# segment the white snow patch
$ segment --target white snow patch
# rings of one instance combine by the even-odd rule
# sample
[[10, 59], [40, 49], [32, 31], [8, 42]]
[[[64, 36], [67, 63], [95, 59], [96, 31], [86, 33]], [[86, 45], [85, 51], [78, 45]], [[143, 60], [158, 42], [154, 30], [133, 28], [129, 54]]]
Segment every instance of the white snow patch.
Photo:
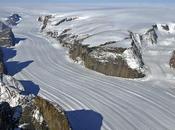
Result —
[[38, 123], [42, 124], [44, 120], [44, 119], [42, 115], [38, 109], [36, 109], [33, 114], [33, 118], [35, 118], [36, 119]]
[[57, 49], [61, 48], [60, 47], [59, 43], [53, 43], [52, 46]]
[[76, 58], [76, 63], [80, 64], [81, 65], [85, 64], [84, 63], [83, 60], [79, 57]]
[[12, 108], [13, 107], [20, 105], [23, 105], [29, 101], [33, 96], [34, 95], [22, 95], [21, 92], [25, 91], [24, 88], [21, 83], [11, 76], [7, 75], [4, 75], [3, 78], [3, 83], [1, 83], [0, 90], [0, 102], [8, 102]]
[[81, 16], [77, 19], [80, 20], [85, 20], [91, 17], [89, 16]]
[[140, 67], [139, 60], [133, 52], [132, 49], [128, 49], [123, 52], [123, 56], [127, 63], [130, 68], [135, 69], [139, 69]]
[[90, 55], [97, 59], [101, 62], [109, 62], [109, 59], [115, 60], [117, 58], [123, 56], [120, 54], [111, 52], [101, 51], [94, 51], [90, 53]]

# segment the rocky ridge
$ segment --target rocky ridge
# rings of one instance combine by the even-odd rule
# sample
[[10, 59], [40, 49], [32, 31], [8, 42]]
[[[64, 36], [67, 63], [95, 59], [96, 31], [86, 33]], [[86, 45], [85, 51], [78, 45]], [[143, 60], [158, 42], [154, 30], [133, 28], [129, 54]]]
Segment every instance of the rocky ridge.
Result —
[[66, 116], [63, 109], [59, 106], [47, 100], [35, 95], [29, 94], [30, 95], [25, 95], [25, 90], [21, 84], [17, 80], [10, 76], [6, 75], [4, 75], [4, 81], [2, 85], [0, 87], [1, 87], [0, 92], [0, 126], [3, 130], [7, 130], [11, 129], [14, 130], [18, 128], [18, 129], [29, 130], [36, 130], [40, 129], [45, 130], [70, 130], [70, 127]]
[[[0, 50], [0, 72], [1, 76], [0, 87], [0, 129], [5, 130], [39, 130], [69, 130], [71, 129], [69, 125], [68, 120], [63, 109], [58, 105], [47, 100], [43, 98], [33, 94], [29, 94], [23, 85], [17, 80], [11, 76], [10, 75], [6, 75], [6, 69], [3, 59], [3, 52], [1, 48]], [[17, 24], [21, 18], [18, 14], [11, 15], [13, 16], [8, 17], [6, 23], [8, 23], [8, 25], [7, 25], [2, 22], [0, 22], [0, 39], [2, 43], [0, 46], [3, 47], [1, 46], [9, 47], [15, 44], [14, 37], [12, 30], [9, 26], [13, 26]]]
[[[83, 33], [77, 34], [73, 27], [77, 25], [73, 24], [80, 21], [77, 21], [83, 18], [76, 16], [62, 17], [58, 19], [59, 16], [55, 15], [50, 15], [48, 16], [44, 16], [40, 17], [38, 21], [41, 22], [41, 31], [45, 33], [46, 35], [51, 37], [55, 39], [64, 47], [69, 48], [69, 55], [75, 62], [79, 63], [84, 64], [84, 66], [88, 68], [104, 74], [114, 76], [128, 78], [140, 78], [144, 77], [146, 72], [143, 54], [147, 46], [152, 46], [156, 45], [159, 41], [164, 40], [168, 37], [173, 37], [175, 31], [174, 27], [175, 27], [173, 23], [165, 24], [155, 24], [142, 33], [136, 33], [132, 31], [120, 31], [116, 33], [116, 35], [125, 34], [125, 35], [121, 40], [115, 41], [109, 41], [100, 44], [96, 46], [92, 46], [88, 44], [84, 44], [84, 40], [85, 41], [97, 34], [92, 35], [87, 33]], [[119, 46], [125, 44], [128, 46]], [[172, 67], [172, 58], [170, 62]], [[88, 20], [87, 18], [82, 20]]]
[[5, 47], [10, 46], [14, 45], [15, 42], [15, 38], [11, 28], [7, 25], [4, 23], [0, 21], [0, 45], [3, 46], [7, 46]]
[[[156, 44], [157, 42], [156, 26], [154, 26], [150, 29], [145, 32], [147, 33], [141, 34], [134, 33], [131, 31], [129, 31], [127, 36], [121, 41], [110, 41], [103, 43], [98, 46], [90, 47], [92, 46], [82, 44], [82, 42], [92, 36], [88, 35], [90, 34], [85, 34], [79, 35], [71, 33], [70, 34], [71, 28], [67, 28], [62, 31], [63, 32], [55, 31], [54, 28], [58, 28], [60, 27], [58, 25], [65, 23], [63, 22], [68, 22], [73, 21], [79, 18], [80, 17], [69, 17], [62, 19], [59, 21], [53, 21], [60, 24], [53, 24], [50, 20], [49, 22], [49, 20], [55, 17], [50, 15], [48, 16], [43, 17], [45, 16], [40, 17], [38, 21], [42, 22], [41, 32], [42, 31], [43, 31], [49, 36], [58, 40], [61, 45], [70, 49], [69, 52], [71, 58], [76, 62], [83, 62], [84, 65], [88, 68], [104, 74], [114, 76], [128, 78], [140, 78], [145, 76], [144, 71], [145, 71], [144, 66], [144, 64], [142, 56], [142, 48], [143, 44]], [[125, 47], [118, 47], [114, 45], [119, 42], [126, 42], [131, 46]], [[47, 28], [48, 23], [49, 24], [53, 27], [53, 29], [47, 29]], [[69, 18], [69, 21], [64, 20]]]

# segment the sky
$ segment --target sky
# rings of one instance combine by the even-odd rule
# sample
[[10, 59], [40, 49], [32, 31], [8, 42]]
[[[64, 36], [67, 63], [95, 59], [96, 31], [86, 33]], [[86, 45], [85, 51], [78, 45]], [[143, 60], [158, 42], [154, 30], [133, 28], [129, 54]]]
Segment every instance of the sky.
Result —
[[6, 3], [12, 3], [21, 2], [25, 3], [38, 2], [52, 2], [56, 3], [54, 2], [58, 3], [56, 2], [61, 3], [59, 2], [64, 3], [174, 3], [175, 1], [175, 0], [0, 0], [0, 4], [1, 2]]

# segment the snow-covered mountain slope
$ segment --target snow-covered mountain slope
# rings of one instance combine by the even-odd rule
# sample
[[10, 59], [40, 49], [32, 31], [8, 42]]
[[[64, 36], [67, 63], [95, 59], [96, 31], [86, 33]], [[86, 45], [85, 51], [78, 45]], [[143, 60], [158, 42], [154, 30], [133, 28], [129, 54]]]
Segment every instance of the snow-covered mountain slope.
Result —
[[[82, 11], [76, 12], [77, 11], [65, 13], [56, 13], [50, 16], [47, 26], [45, 30], [48, 31], [53, 31], [58, 32], [58, 35], [64, 31], [64, 30], [69, 29], [68, 34], [72, 35], [75, 34], [79, 36], [80, 38], [83, 37], [89, 37], [83, 41], [84, 44], [88, 44], [91, 46], [97, 46], [106, 42], [113, 41], [121, 41], [128, 37], [129, 37], [128, 31], [142, 33], [149, 29], [150, 29], [153, 24], [157, 24], [159, 29], [163, 32], [167, 32], [166, 30], [162, 28], [162, 24], [160, 23], [165, 23], [166, 26], [167, 21], [170, 28], [171, 29], [167, 31], [173, 33], [174, 29], [174, 24], [172, 19], [169, 15], [164, 18], [163, 19], [161, 15], [162, 11], [156, 8], [149, 8], [149, 12], [146, 12], [145, 8], [142, 9], [140, 8], [138, 13], [138, 10], [134, 8], [130, 8], [126, 10], [122, 8], [115, 10], [115, 9], [86, 11], [80, 12]], [[148, 14], [152, 12], [152, 15]], [[156, 15], [156, 18], [152, 17]], [[125, 44], [120, 46], [125, 46]], [[109, 14], [113, 14], [114, 15], [109, 15]], [[126, 46], [130, 46], [130, 44]]]
[[[13, 8], [18, 12], [23, 12], [23, 22], [14, 30], [18, 37], [27, 38], [27, 39], [18, 43], [14, 48], [18, 52], [12, 59], [8, 60], [12, 62], [18, 61], [19, 63], [30, 61], [34, 61], [30, 64], [25, 65], [26, 67], [15, 73], [15, 78], [23, 80], [31, 80], [40, 86], [40, 95], [41, 95], [60, 104], [65, 110], [69, 111], [85, 109], [86, 110], [92, 110], [101, 115], [103, 119], [93, 116], [93, 119], [90, 118], [86, 119], [86, 115], [80, 119], [75, 117], [81, 128], [87, 127], [83, 129], [95, 130], [93, 126], [99, 124], [91, 124], [91, 122], [102, 122], [102, 130], [126, 130], [145, 129], [164, 130], [166, 129], [171, 130], [175, 128], [175, 95], [174, 88], [175, 71], [171, 69], [168, 64], [175, 46], [172, 42], [173, 38], [167, 39], [167, 41], [159, 43], [146, 47], [144, 55], [144, 61], [150, 72], [147, 77], [141, 80], [130, 80], [102, 75], [100, 74], [73, 63], [67, 60], [67, 56], [66, 49], [62, 48], [53, 40], [46, 38], [39, 34], [39, 25], [36, 21], [39, 15], [40, 11], [30, 12], [27, 8], [24, 12], [21, 8]], [[85, 10], [70, 12], [69, 15], [84, 16], [93, 14], [94, 16], [101, 14], [101, 19], [99, 19], [103, 24], [102, 18], [105, 24], [105, 18], [110, 18], [114, 20], [115, 26], [111, 21], [111, 28], [104, 28], [104, 30], [109, 29], [117, 30], [122, 28], [124, 30], [136, 30], [133, 32], [143, 32], [151, 27], [149, 26], [158, 23], [166, 23], [174, 21], [173, 9], [166, 8], [160, 7], [162, 8], [117, 8], [102, 10], [99, 9], [95, 10]], [[91, 25], [88, 25], [89, 33], [98, 33], [99, 29], [89, 30], [96, 25], [94, 20]], [[76, 32], [84, 31], [82, 23], [77, 19], [78, 24], [76, 25], [82, 26], [82, 30]], [[60, 12], [60, 16], [65, 16], [64, 12]], [[115, 32], [110, 36], [115, 38]], [[86, 122], [82, 124], [82, 123], [85, 117]], [[11, 10], [6, 10], [4, 12], [13, 11]], [[0, 11], [3, 13], [3, 7]], [[89, 17], [85, 17], [87, 21]], [[10, 66], [7, 62], [7, 67]], [[168, 15], [161, 15], [166, 13]], [[21, 67], [17, 65], [16, 68]], [[75, 30], [79, 28], [76, 27]], [[8, 52], [6, 56], [8, 57]]]
[[32, 96], [30, 98], [26, 95], [21, 94], [25, 91], [24, 88], [20, 82], [15, 79], [11, 76], [7, 75], [2, 76], [4, 77], [3, 79], [3, 83], [1, 83], [0, 96], [0, 102], [7, 102], [9, 103], [11, 107], [15, 107], [19, 105], [26, 105], [26, 104]]
[[[57, 104], [44, 99], [33, 94], [29, 94], [29, 89], [31, 89], [32, 88], [27, 88], [25, 84], [23, 87], [22, 83], [21, 83], [11, 76], [7, 75], [3, 75], [3, 82], [1, 82], [0, 87], [0, 120], [1, 118], [0, 129], [2, 130], [11, 129], [15, 130], [16, 129], [20, 129], [18, 130], [25, 129], [23, 130], [30, 129], [30, 130], [37, 129], [48, 130], [48, 128], [54, 130], [61, 129], [68, 130], [70, 127], [67, 118], [63, 109]], [[27, 87], [34, 87], [31, 85]]]
[[[39, 17], [38, 21], [41, 22], [41, 31], [46, 33], [46, 35], [56, 39], [59, 43], [66, 47], [70, 48], [70, 57], [75, 61], [79, 60], [83, 61], [84, 65], [88, 68], [107, 75], [122, 77], [127, 78], [140, 78], [145, 76], [144, 71], [144, 64], [142, 59], [141, 48], [141, 38], [139, 42], [136, 40], [137, 36], [141, 36], [128, 31], [117, 31], [109, 30], [104, 27], [110, 25], [110, 19], [102, 18], [106, 19], [106, 24], [103, 20], [98, 23], [98, 15], [94, 19], [87, 17], [85, 19], [80, 16], [76, 16], [78, 14], [74, 14], [75, 16], [63, 16], [66, 18], [60, 18], [60, 15], [48, 15]], [[96, 23], [97, 27], [102, 22], [104, 25], [102, 29], [106, 29], [105, 31], [100, 29], [95, 27], [95, 26], [91, 26], [92, 30], [99, 31], [98, 33], [92, 34], [88, 34], [91, 32], [87, 32], [92, 21]], [[81, 20], [80, 23], [83, 24], [84, 33], [83, 31], [81, 35], [77, 29], [81, 30], [82, 26], [78, 26], [79, 22], [74, 22], [77, 20]], [[84, 41], [91, 39], [91, 37], [99, 42], [97, 45], [96, 41], [91, 41], [91, 43], [84, 43]], [[110, 35], [118, 35], [114, 38], [120, 37], [118, 40], [114, 39], [110, 39]], [[132, 60], [128, 60], [128, 56], [130, 59]], [[109, 21], [109, 25], [107, 23]], [[100, 42], [99, 37], [101, 40]], [[73, 27], [76, 26], [76, 28]]]
[[[127, 22], [125, 26], [122, 26], [118, 19], [122, 19], [120, 15], [118, 17], [118, 13], [121, 13], [124, 17], [124, 13], [119, 12], [122, 10], [118, 8], [118, 12], [114, 15], [109, 16], [108, 13], [113, 11], [114, 14], [115, 10], [103, 10], [93, 11], [86, 13], [86, 11], [80, 12], [75, 12], [60, 14], [61, 13], [49, 15], [39, 17], [38, 21], [42, 22], [41, 26], [41, 30], [45, 32], [49, 36], [59, 41], [64, 46], [68, 46], [69, 48], [75, 48], [74, 45], [78, 43], [84, 45], [88, 45], [89, 48], [95, 47], [95, 48], [99, 47], [104, 49], [90, 49], [92, 52], [80, 55], [76, 57], [74, 53], [82, 53], [81, 51], [74, 51], [74, 49], [71, 49], [71, 55], [74, 55], [72, 59], [76, 61], [80, 58], [84, 63], [86, 67], [105, 74], [115, 76], [133, 78], [143, 77], [146, 71], [144, 65], [144, 57], [141, 55], [146, 55], [149, 50], [156, 44], [160, 45], [164, 45], [171, 49], [172, 52], [171, 45], [166, 45], [174, 42], [175, 28], [175, 23], [171, 22], [168, 22], [164, 19], [164, 21], [160, 20], [156, 20], [154, 24], [150, 17], [151, 16], [147, 17], [147, 22], [144, 18], [144, 25], [142, 19], [136, 21], [130, 21], [124, 19], [122, 23]], [[119, 73], [118, 70], [121, 66], [116, 67], [111, 69], [113, 72], [107, 72], [102, 69], [93, 69], [98, 67], [95, 65], [90, 65], [86, 61], [90, 62], [90, 64], [101, 64], [106, 63], [111, 61], [115, 64], [121, 63], [121, 62], [125, 61], [125, 65], [132, 69], [132, 72], [128, 73], [128, 71]], [[137, 10], [132, 10], [135, 15], [132, 14], [135, 20], [138, 18], [136, 17], [142, 18], [142, 15], [146, 15], [148, 12], [134, 12]], [[127, 50], [123, 53], [115, 51], [118, 48], [124, 48]], [[99, 62], [97, 63], [91, 62], [88, 57], [93, 58]], [[105, 68], [110, 66], [97, 66], [100, 68]], [[134, 68], [138, 73], [135, 74]], [[164, 25], [165, 20], [168, 23]], [[87, 51], [83, 49], [83, 53]], [[121, 61], [117, 60], [119, 59], [124, 59]], [[112, 47], [113, 52], [110, 51]], [[75, 47], [79, 50], [82, 49]], [[149, 11], [153, 11], [151, 8]], [[169, 60], [169, 57], [165, 58]], [[169, 64], [167, 62], [163, 64]], [[115, 74], [114, 70], [117, 70]], [[86, 57], [83, 55], [88, 55]], [[114, 62], [117, 61], [118, 63]], [[136, 76], [129, 76], [134, 75]]]
[[25, 90], [21, 83], [11, 76], [3, 74], [3, 82], [1, 82], [0, 87], [0, 119], [1, 117], [0, 129], [19, 129], [18, 124], [19, 126], [19, 121], [21, 117], [22, 116], [23, 108], [27, 106], [27, 104], [31, 103], [34, 96], [30, 95], [25, 95], [23, 94]]

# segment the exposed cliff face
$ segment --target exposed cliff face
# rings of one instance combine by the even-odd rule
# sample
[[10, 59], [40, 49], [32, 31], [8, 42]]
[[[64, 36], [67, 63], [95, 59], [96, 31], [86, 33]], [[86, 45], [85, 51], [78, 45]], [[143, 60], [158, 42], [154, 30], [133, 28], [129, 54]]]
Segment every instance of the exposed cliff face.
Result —
[[9, 27], [2, 22], [0, 20], [0, 46], [11, 46], [15, 44], [15, 38], [13, 33], [10, 27]]
[[[146, 76], [142, 73], [141, 69], [142, 71], [144, 64], [142, 59], [142, 55], [140, 51], [141, 45], [139, 47], [137, 46], [141, 43], [137, 43], [136, 36], [135, 34], [131, 32], [130, 38], [129, 35], [122, 41], [125, 42], [130, 42], [130, 47], [126, 48], [119, 47], [115, 46], [116, 42], [117, 41], [109, 41], [103, 44], [103, 43], [98, 46], [93, 47], [89, 47], [89, 45], [83, 45], [82, 42], [89, 37], [91, 36], [87, 34], [83, 35], [77, 35], [73, 33], [70, 33], [71, 29], [67, 28], [68, 29], [65, 29], [60, 33], [54, 30], [52, 30], [46, 31], [46, 34], [51, 37], [57, 39], [62, 46], [67, 47], [71, 50], [69, 50], [70, 58], [71, 58], [76, 62], [83, 61], [84, 65], [88, 68], [104, 74], [114, 76], [128, 78], [140, 78]], [[78, 17], [73, 17], [75, 18], [69, 17], [71, 18], [66, 18], [59, 21], [56, 23], [54, 20], [55, 25], [52, 26], [57, 26], [65, 22], [73, 21], [74, 20], [78, 19]], [[47, 26], [43, 20], [43, 23], [44, 29], [48, 27]], [[132, 66], [133, 62], [138, 65], [136, 65]], [[128, 52], [124, 53], [125, 50], [129, 50]], [[42, 21], [40, 16], [39, 21]], [[43, 19], [47, 19], [47, 15], [46, 17]], [[130, 61], [129, 58], [133, 58]], [[43, 28], [40, 29], [43, 30]], [[129, 62], [130, 64], [127, 63]]]
[[71, 129], [68, 122], [66, 115], [64, 114], [64, 110], [59, 106], [56, 104], [52, 103], [47, 100], [37, 96], [37, 97], [34, 98], [31, 104], [24, 107], [21, 119], [20, 120], [20, 124], [25, 124], [23, 127], [24, 130], [61, 130], [69, 130]]
[[[16, 79], [12, 77], [7, 75], [3, 75], [3, 82], [1, 82], [0, 89], [0, 129], [5, 130], [21, 128], [24, 130], [36, 130], [40, 129], [45, 130], [69, 130], [69, 126], [67, 118], [64, 113], [64, 110], [60, 107], [61, 106], [55, 105], [44, 99], [40, 97], [34, 97], [36, 96], [30, 94], [28, 95], [27, 96], [24, 88], [21, 83], [16, 80]], [[0, 64], [3, 69], [5, 67], [1, 64]], [[1, 61], [3, 56], [4, 55], [1, 55]]]
[[24, 129], [22, 130], [36, 130], [40, 129], [45, 130], [70, 130], [70, 128], [66, 115], [64, 114], [64, 110], [59, 106], [56, 104], [50, 102], [40, 97], [29, 94], [30, 95], [25, 95], [25, 90], [21, 84], [17, 80], [10, 76], [6, 75], [4, 75], [3, 85], [1, 82], [0, 91], [0, 128], [3, 128], [3, 130], [9, 130], [10, 128], [13, 130], [14, 128], [18, 128], [19, 127]]
[[34, 101], [34, 104], [41, 113], [48, 126], [49, 130], [70, 130], [70, 125], [69, 127], [68, 121], [63, 109], [59, 106], [56, 104], [50, 102], [40, 97], [36, 97]]
[[[78, 62], [79, 58], [83, 61], [84, 65], [88, 68], [104, 74], [107, 75], [120, 77], [129, 78], [138, 78], [146, 76], [141, 72], [141, 71], [133, 69], [129, 67], [125, 57], [128, 54], [124, 53], [124, 52], [129, 49], [123, 48], [108, 48], [98, 47], [90, 48], [87, 46], [80, 44], [74, 44], [70, 49], [70, 56], [74, 61]], [[135, 55], [134, 53], [133, 55]]]
[[52, 16], [50, 15], [45, 16], [44, 18], [40, 17], [38, 19], [39, 22], [43, 22], [43, 24], [41, 28], [41, 31], [43, 31], [46, 27], [49, 20]]
[[[0, 129], [5, 130], [13, 130], [17, 129], [30, 130], [68, 130], [70, 129], [68, 121], [63, 109], [59, 106], [48, 101], [47, 100], [40, 97], [35, 96], [31, 94], [27, 94], [26, 90], [24, 88], [21, 83], [11, 76], [3, 74], [3, 82], [0, 82]], [[3, 73], [3, 67], [4, 69], [3, 60], [3, 54], [1, 50], [0, 56], [1, 58], [0, 65], [2, 73]]]
[[156, 32], [157, 28], [154, 24], [151, 29], [149, 29], [146, 33], [141, 36], [141, 41], [145, 44], [151, 45], [152, 44], [157, 44], [158, 36]]
[[1, 74], [4, 73], [6, 74], [7, 73], [6, 68], [4, 64], [3, 57], [3, 52], [1, 47], [0, 50], [0, 72]]
[[169, 64], [171, 68], [175, 68], [175, 52], [174, 50], [171, 58]]
[[0, 89], [0, 125], [3, 129], [4, 130], [6, 130], [18, 128], [19, 124], [20, 124], [19, 121], [21, 117], [22, 113], [22, 108], [28, 104], [31, 100], [32, 99], [32, 95], [23, 95], [22, 93], [25, 91], [23, 87], [17, 80], [10, 76], [6, 75], [4, 75], [3, 78], [3, 82], [1, 82]]
[[[110, 35], [114, 33], [107, 30], [103, 29], [103, 26], [97, 27], [93, 27], [89, 29], [83, 26], [88, 26], [88, 24], [92, 24], [92, 21], [86, 17], [68, 15], [67, 17], [65, 16], [49, 15], [49, 21], [48, 16], [44, 17], [44, 16], [39, 18], [39, 21], [44, 22], [41, 24], [45, 27], [41, 29], [49, 36], [56, 39], [61, 45], [70, 49], [69, 51], [70, 57], [76, 62], [84, 64], [88, 68], [104, 74], [113, 76], [129, 78], [140, 78], [145, 76], [145, 70], [146, 72], [143, 54], [146, 50], [151, 48], [153, 45], [157, 45], [158, 43], [163, 44], [168, 41], [174, 36], [175, 32], [175, 23], [161, 24], [155, 24], [144, 30], [146, 31], [141, 30], [140, 33], [136, 33], [132, 30], [128, 31], [119, 30], [115, 31], [117, 40], [107, 40], [112, 39]], [[104, 39], [104, 42], [98, 43], [101, 39]], [[170, 60], [171, 68], [173, 60]], [[90, 35], [91, 31], [96, 33]], [[43, 20], [46, 19], [47, 23], [48, 24]], [[91, 43], [91, 41], [94, 42], [96, 43]], [[97, 28], [97, 32], [95, 31]]]
[[134, 33], [130, 31], [129, 30], [130, 36], [131, 40], [132, 38], [132, 42], [131, 44], [134, 50], [138, 52], [138, 55], [141, 55], [143, 47], [146, 46], [152, 45], [153, 44], [157, 44], [158, 38], [157, 31], [156, 33], [157, 27], [157, 25], [153, 25], [152, 28], [147, 30], [146, 33], [142, 34]]

